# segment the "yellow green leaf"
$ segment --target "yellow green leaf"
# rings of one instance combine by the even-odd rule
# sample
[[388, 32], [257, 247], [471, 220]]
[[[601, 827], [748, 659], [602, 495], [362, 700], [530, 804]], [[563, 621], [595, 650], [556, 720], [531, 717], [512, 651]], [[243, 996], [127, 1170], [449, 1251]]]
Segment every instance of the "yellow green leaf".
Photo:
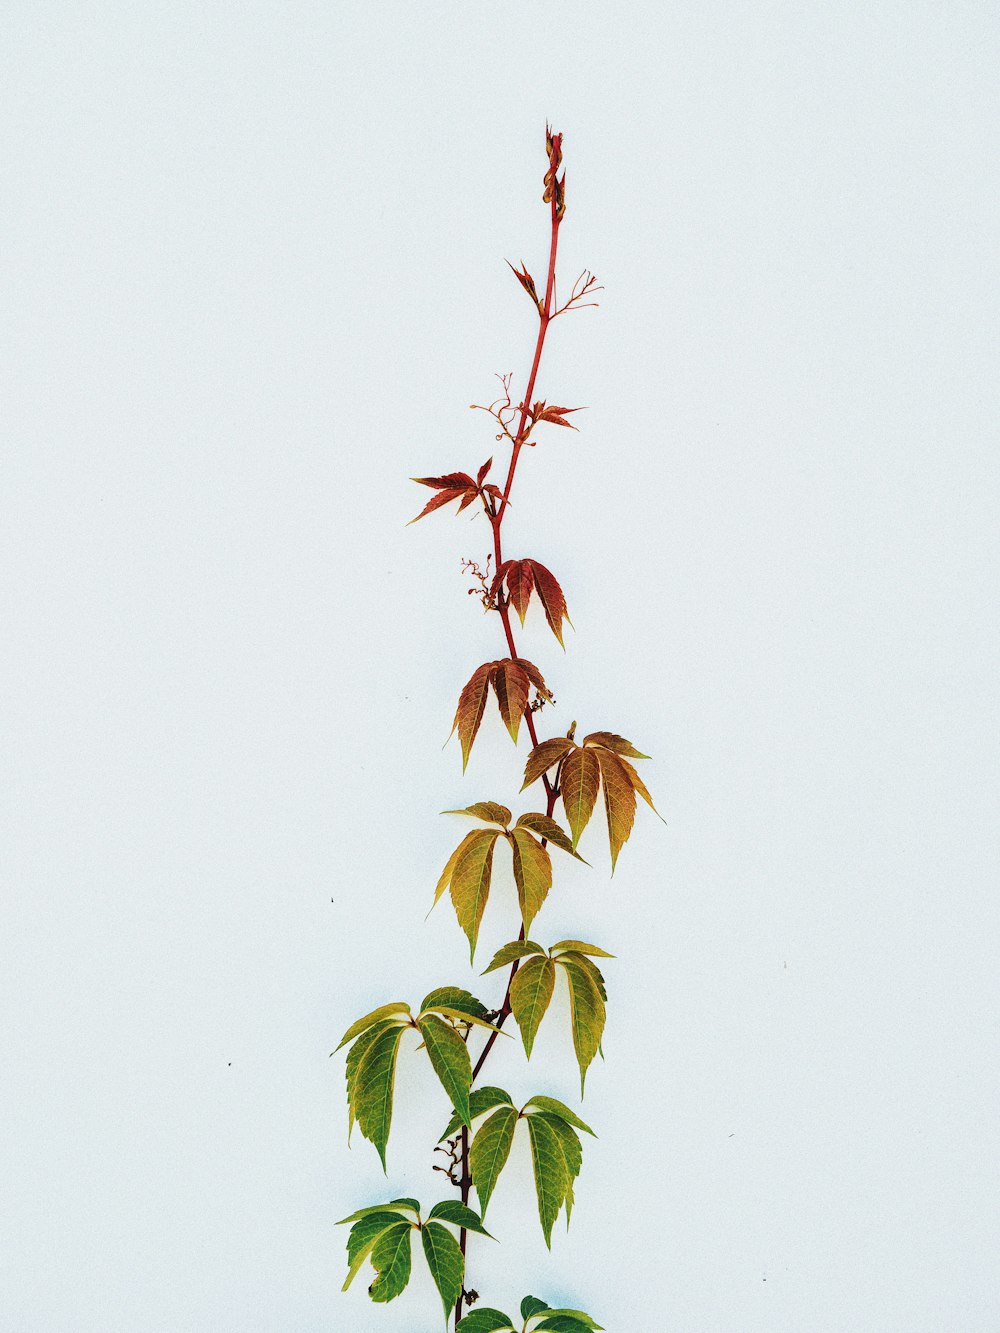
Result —
[[601, 769], [597, 750], [573, 746], [562, 762], [559, 783], [564, 807], [572, 835], [574, 850], [592, 814], [600, 785]]
[[563, 758], [566, 753], [575, 747], [573, 742], [567, 737], [560, 737], [544, 741], [532, 750], [527, 760], [522, 791], [533, 783]]
[[552, 883], [552, 865], [547, 850], [526, 830], [517, 828], [509, 835], [513, 853], [513, 871], [525, 933], [529, 930], [532, 922], [544, 902]]
[[622, 760], [607, 749], [584, 750], [588, 754], [594, 754], [599, 764], [607, 819], [613, 873], [620, 850], [630, 835], [634, 822], [636, 807], [636, 799], [634, 787]]
[[490, 891], [492, 865], [496, 841], [500, 833], [494, 830], [476, 830], [468, 836], [453, 869], [450, 882], [450, 893], [459, 923], [469, 939], [472, 959], [474, 955], [480, 926]]
[[531, 958], [518, 969], [510, 983], [510, 1000], [512, 1011], [522, 1035], [526, 1056], [530, 1058], [537, 1029], [551, 1001], [555, 982], [555, 965], [549, 957], [540, 956]]
[[481, 1214], [485, 1217], [486, 1210], [498, 1178], [509, 1157], [517, 1120], [517, 1113], [512, 1106], [501, 1106], [481, 1125], [471, 1145], [469, 1161], [471, 1176], [478, 1195]]

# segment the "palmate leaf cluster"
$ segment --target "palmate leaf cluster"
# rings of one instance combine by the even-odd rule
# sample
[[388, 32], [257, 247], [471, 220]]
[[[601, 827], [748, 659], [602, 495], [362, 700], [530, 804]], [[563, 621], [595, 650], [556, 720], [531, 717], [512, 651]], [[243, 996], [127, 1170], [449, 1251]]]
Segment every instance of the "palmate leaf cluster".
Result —
[[527, 1295], [520, 1304], [521, 1323], [515, 1324], [510, 1317], [497, 1309], [480, 1307], [461, 1320], [456, 1328], [456, 1333], [537, 1333], [590, 1333], [604, 1328], [583, 1311], [565, 1308], [552, 1308], [538, 1298]]
[[[568, 1227], [574, 1202], [573, 1188], [582, 1166], [583, 1152], [580, 1131], [594, 1137], [594, 1131], [565, 1104], [549, 1096], [535, 1095], [518, 1111], [507, 1091], [496, 1087], [482, 1087], [471, 1094], [471, 1113], [473, 1121], [480, 1121], [471, 1145], [468, 1163], [483, 1217], [502, 1171], [508, 1161], [519, 1125], [524, 1128], [530, 1150], [539, 1218], [547, 1246], [551, 1247], [551, 1232], [560, 1211], [565, 1207]], [[463, 1123], [456, 1114], [440, 1138], [447, 1140]]]

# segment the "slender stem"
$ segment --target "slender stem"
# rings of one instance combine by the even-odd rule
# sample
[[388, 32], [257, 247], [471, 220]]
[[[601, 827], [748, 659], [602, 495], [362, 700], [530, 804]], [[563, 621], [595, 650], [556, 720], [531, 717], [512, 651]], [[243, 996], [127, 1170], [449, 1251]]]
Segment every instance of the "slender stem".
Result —
[[[545, 294], [531, 368], [520, 408], [520, 415], [502, 498], [494, 514], [489, 514], [493, 530], [495, 567], [498, 573], [503, 563], [501, 529], [506, 513], [520, 453], [524, 443], [531, 402], [548, 328], [551, 323], [559, 229], [561, 220], [553, 181], [551, 208], [551, 236]], [[462, 1202], [468, 1205], [472, 1183], [469, 1162], [469, 1130], [464, 1126], [461, 1133], [460, 1185]], [[518, 654], [510, 620], [509, 604], [500, 592], [497, 598], [497, 605], [510, 655], [516, 659]], [[497, 1029], [502, 1028], [511, 1011], [511, 988], [520, 963], [515, 960], [511, 968], [504, 1000], [495, 1022]], [[499, 1032], [492, 1032], [472, 1071], [472, 1082], [476, 1081], [497, 1039]], [[547, 776], [543, 776], [546, 798], [546, 815], [552, 816], [559, 791]], [[539, 744], [532, 711], [526, 706], [524, 716], [533, 747]], [[550, 163], [554, 175], [558, 162], [562, 136], [555, 136]], [[463, 1289], [456, 1301], [455, 1326], [461, 1321], [465, 1293]], [[461, 1228], [459, 1243], [464, 1258], [467, 1246], [467, 1231]], [[524, 940], [526, 933], [523, 921], [518, 939]]]

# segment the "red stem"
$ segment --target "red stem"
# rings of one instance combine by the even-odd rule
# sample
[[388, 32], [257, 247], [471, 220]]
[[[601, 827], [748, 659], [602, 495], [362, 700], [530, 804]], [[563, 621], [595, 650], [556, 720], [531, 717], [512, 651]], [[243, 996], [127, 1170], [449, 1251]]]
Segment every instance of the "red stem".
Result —
[[[558, 208], [558, 193], [553, 179], [551, 190], [551, 234], [545, 295], [530, 373], [520, 408], [520, 416], [502, 499], [490, 519], [493, 530], [495, 567], [498, 573], [503, 563], [501, 533], [520, 453], [526, 437], [526, 428], [531, 402], [547, 332], [553, 316], [552, 311], [559, 229], [561, 218]], [[468, 1206], [472, 1182], [469, 1167], [469, 1131], [464, 1126], [461, 1133], [460, 1185], [462, 1202]], [[511, 658], [517, 659], [518, 654], [510, 621], [509, 606], [502, 593], [498, 591], [497, 604]], [[495, 1022], [496, 1028], [502, 1028], [511, 1011], [510, 999], [512, 983], [520, 964], [516, 959], [511, 968], [504, 1000]], [[472, 1082], [476, 1080], [500, 1033], [492, 1032], [473, 1069]], [[552, 816], [558, 792], [547, 776], [543, 776], [547, 800], [546, 815]], [[550, 162], [553, 178], [560, 159], [561, 135], [554, 135]], [[524, 716], [533, 747], [539, 744], [532, 711], [526, 707]], [[464, 1289], [456, 1302], [455, 1319], [456, 1326], [462, 1317]], [[459, 1242], [463, 1257], [466, 1253], [467, 1232], [461, 1228]], [[525, 939], [525, 929], [522, 922], [519, 939]]]

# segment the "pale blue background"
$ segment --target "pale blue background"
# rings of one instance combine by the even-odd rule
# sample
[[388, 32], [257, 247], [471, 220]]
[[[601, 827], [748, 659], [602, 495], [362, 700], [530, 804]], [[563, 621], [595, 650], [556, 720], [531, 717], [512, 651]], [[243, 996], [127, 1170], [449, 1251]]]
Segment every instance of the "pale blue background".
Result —
[[[596, 869], [566, 872], [535, 933], [590, 935], [614, 951], [606, 1066], [594, 1069], [584, 1110], [602, 1137], [588, 1146], [573, 1225], [547, 1256], [515, 1196], [524, 1162], [500, 1185], [491, 1222], [504, 1247], [473, 1243], [471, 1280], [489, 1302], [512, 1308], [526, 1290], [589, 1307], [610, 1330], [682, 1333], [986, 1333], [998, 1327], [997, 844], [998, 11], [992, 3], [597, 3], [13, 3], [3, 19], [2, 697], [4, 701], [0, 1326], [11, 1333], [430, 1333], [442, 1320], [426, 1280], [386, 1311], [338, 1291], [344, 1270], [338, 1216], [391, 1190], [441, 1198], [425, 1140], [443, 1121], [443, 1099], [414, 1058], [405, 1064], [387, 1187], [367, 1143], [346, 1151], [341, 1062], [326, 1058], [348, 1021], [375, 1003], [473, 977], [446, 909], [423, 921], [436, 875], [459, 831], [438, 809], [515, 793], [520, 758], [490, 719], [464, 781], [455, 745], [441, 751], [460, 683], [498, 648], [497, 628], [466, 595], [458, 559], [485, 553], [486, 525], [443, 517], [405, 529], [424, 498], [407, 476], [476, 465], [490, 452], [489, 423], [467, 411], [507, 369], [523, 383], [533, 332], [530, 308], [501, 260], [544, 266], [544, 119], [565, 131], [569, 200], [563, 274], [592, 267], [606, 284], [603, 307], [555, 325], [539, 392], [590, 411], [525, 457], [506, 540], [562, 577], [576, 627], [565, 658], [536, 619], [522, 639], [560, 699], [550, 725], [616, 728], [656, 757], [644, 770], [670, 827], [642, 814], [612, 886], [598, 826], [583, 845]], [[527, 1071], [511, 1046], [489, 1072], [518, 1096], [575, 1089], [558, 1015]], [[485, 953], [512, 932], [500, 905], [484, 927]]]

